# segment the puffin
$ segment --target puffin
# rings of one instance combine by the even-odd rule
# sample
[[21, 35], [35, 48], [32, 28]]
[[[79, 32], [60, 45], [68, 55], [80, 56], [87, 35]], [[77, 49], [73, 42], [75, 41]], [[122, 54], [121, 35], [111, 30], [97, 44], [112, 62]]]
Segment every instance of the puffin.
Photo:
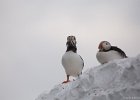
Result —
[[67, 48], [66, 51], [62, 57], [62, 64], [65, 70], [67, 78], [67, 80], [62, 83], [66, 83], [70, 82], [69, 77], [71, 76], [76, 77], [80, 77], [78, 76], [82, 74], [82, 72], [84, 65], [84, 61], [80, 55], [78, 54], [77, 53], [77, 49], [76, 44], [77, 44], [75, 36], [69, 36], [68, 35], [66, 44]]
[[116, 59], [120, 59], [127, 58], [127, 57], [124, 51], [123, 51], [119, 48], [117, 46], [113, 46], [107, 41], [101, 41], [98, 47], [99, 51], [97, 52], [96, 57], [99, 62], [99, 63], [103, 64], [108, 63], [108, 62]]

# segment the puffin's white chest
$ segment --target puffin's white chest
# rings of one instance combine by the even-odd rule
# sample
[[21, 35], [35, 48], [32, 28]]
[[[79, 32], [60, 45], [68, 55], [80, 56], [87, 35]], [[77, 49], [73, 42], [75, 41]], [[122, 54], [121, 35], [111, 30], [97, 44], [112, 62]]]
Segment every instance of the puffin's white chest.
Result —
[[78, 54], [71, 51], [67, 52], [62, 56], [62, 64], [65, 70], [67, 75], [73, 76], [77, 76], [78, 75], [82, 72], [83, 66], [83, 61]]
[[98, 52], [96, 56], [97, 60], [102, 64], [106, 63], [112, 60], [118, 59], [122, 59], [123, 58], [117, 51], [111, 50], [112, 51], [104, 52]]

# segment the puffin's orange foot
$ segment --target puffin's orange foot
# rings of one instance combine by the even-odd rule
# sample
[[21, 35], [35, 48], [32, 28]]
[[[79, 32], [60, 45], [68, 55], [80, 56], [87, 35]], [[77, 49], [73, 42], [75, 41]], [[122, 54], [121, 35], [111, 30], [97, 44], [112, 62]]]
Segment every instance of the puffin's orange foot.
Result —
[[62, 83], [62, 84], [70, 82], [70, 80], [68, 80], [63, 82]]

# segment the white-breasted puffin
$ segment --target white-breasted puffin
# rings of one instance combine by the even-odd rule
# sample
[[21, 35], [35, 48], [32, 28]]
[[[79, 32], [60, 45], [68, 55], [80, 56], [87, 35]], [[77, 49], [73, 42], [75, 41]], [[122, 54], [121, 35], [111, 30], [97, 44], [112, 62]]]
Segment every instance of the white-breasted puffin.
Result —
[[77, 54], [77, 51], [76, 42], [77, 44], [75, 36], [69, 36], [67, 37], [67, 41], [66, 43], [67, 49], [65, 53], [62, 57], [62, 64], [65, 70], [67, 76], [67, 80], [62, 83], [65, 83], [70, 82], [69, 77], [72, 76], [76, 77], [80, 75], [81, 73], [82, 75], [82, 70], [84, 66], [84, 62], [81, 56]]
[[107, 41], [102, 41], [99, 45], [98, 50], [99, 48], [99, 50], [96, 55], [97, 60], [102, 64], [106, 63], [112, 60], [119, 59], [127, 58], [127, 57], [124, 51], [123, 51], [119, 48], [115, 46], [111, 46], [111, 44]]

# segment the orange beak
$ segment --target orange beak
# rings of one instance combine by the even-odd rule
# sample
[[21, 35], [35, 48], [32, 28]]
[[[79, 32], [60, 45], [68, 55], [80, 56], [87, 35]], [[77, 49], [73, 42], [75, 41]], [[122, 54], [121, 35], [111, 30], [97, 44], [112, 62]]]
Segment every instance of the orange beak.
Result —
[[103, 41], [99, 44], [98, 49], [101, 50], [103, 48], [102, 45], [104, 41]]

